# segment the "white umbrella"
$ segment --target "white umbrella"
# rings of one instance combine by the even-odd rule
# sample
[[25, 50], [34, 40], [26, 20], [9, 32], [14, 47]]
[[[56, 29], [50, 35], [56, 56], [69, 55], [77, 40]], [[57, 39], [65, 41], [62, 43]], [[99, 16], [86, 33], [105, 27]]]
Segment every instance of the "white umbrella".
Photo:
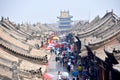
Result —
[[55, 45], [54, 43], [52, 43], [48, 45], [52, 46], [56, 46]]
[[46, 47], [51, 48], [55, 46], [49, 45]]
[[61, 42], [64, 44], [70, 44], [67, 42]]
[[69, 73], [67, 72], [62, 72], [61, 76], [64, 80], [65, 79], [69, 78]]

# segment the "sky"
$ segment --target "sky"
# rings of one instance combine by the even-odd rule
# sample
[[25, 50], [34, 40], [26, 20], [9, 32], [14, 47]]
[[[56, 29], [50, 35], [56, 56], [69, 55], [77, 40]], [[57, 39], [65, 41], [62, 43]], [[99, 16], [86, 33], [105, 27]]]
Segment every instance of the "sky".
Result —
[[106, 11], [110, 12], [113, 8], [113, 11], [116, 15], [120, 17], [120, 0], [0, 0], [0, 17], [9, 17], [10, 20], [16, 23], [24, 23], [26, 22], [31, 23], [33, 24], [38, 22], [43, 23], [56, 23], [58, 21], [57, 16], [60, 16], [60, 11], [69, 11], [70, 15], [74, 16], [73, 17], [72, 20], [93, 20], [98, 14], [101, 18], [102, 17], [105, 15]]

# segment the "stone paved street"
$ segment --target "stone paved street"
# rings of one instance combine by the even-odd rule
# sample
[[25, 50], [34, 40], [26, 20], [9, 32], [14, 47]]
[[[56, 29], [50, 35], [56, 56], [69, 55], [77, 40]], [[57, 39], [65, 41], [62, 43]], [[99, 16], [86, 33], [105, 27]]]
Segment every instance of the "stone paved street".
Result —
[[[67, 71], [66, 67], [63, 67], [59, 62], [58, 64], [55, 60], [55, 55], [53, 53], [49, 62], [48, 69], [47, 67], [47, 72], [53, 75], [54, 75], [54, 79], [52, 80], [57, 80], [57, 75], [58, 71], [64, 72], [68, 72]], [[70, 76], [70, 80], [72, 80], [71, 74]]]

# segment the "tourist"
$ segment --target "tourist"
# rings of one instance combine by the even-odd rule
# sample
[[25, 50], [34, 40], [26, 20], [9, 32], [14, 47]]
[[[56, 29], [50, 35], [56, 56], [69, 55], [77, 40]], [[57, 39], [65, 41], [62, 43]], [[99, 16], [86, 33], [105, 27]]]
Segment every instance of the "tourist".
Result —
[[79, 72], [80, 76], [81, 75], [83, 70], [83, 67], [80, 63], [79, 66], [77, 68]]
[[58, 70], [57, 79], [58, 80], [62, 80], [61, 76], [61, 72], [59, 71]]
[[77, 76], [76, 80], [79, 80], [79, 76]]
[[71, 79], [74, 80], [75, 80], [75, 78]]
[[74, 67], [73, 63], [71, 63], [70, 68], [71, 68], [71, 72], [75, 71], [74, 70]]
[[71, 69], [71, 68], [70, 64], [71, 66], [71, 60], [70, 58], [67, 64], [67, 69], [69, 73]]

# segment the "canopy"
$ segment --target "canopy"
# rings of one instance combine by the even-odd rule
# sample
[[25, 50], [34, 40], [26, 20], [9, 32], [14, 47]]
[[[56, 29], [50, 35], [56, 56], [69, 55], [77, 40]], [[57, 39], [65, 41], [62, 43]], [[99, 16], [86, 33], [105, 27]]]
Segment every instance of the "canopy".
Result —
[[44, 75], [44, 79], [51, 80], [53, 80], [54, 75], [53, 75], [49, 73], [45, 73]]

